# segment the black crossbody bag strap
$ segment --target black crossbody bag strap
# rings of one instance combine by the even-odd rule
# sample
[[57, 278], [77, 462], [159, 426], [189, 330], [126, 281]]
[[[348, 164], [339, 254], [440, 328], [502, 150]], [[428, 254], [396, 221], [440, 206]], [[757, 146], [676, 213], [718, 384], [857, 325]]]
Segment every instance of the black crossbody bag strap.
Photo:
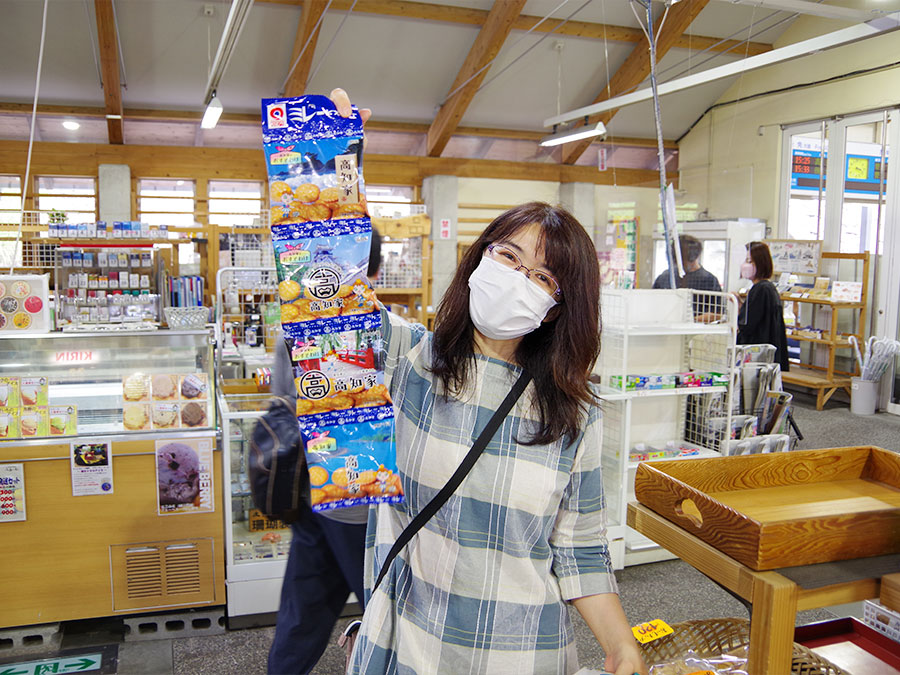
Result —
[[472, 468], [477, 460], [531, 380], [531, 375], [523, 371], [505, 398], [486, 425], [457, 469], [445, 485], [437, 494], [413, 519], [397, 539], [386, 557], [372, 591], [374, 593], [394, 559], [408, 542], [443, 505], [455, 491]]

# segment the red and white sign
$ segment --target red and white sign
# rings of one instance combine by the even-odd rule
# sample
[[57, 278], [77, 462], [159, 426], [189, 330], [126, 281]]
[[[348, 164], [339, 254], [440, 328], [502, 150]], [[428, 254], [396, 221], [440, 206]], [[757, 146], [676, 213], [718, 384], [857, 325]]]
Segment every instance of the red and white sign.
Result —
[[440, 219], [440, 239], [451, 239], [451, 223], [450, 219]]
[[598, 170], [603, 171], [607, 170], [607, 151], [606, 147], [601, 146], [598, 150]]

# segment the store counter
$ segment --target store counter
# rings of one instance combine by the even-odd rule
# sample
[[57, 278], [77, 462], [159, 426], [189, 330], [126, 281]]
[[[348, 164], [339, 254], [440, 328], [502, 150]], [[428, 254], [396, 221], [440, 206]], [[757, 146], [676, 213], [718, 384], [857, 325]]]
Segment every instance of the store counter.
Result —
[[209, 331], [156, 331], [47, 334], [0, 338], [0, 534], [5, 545], [3, 595], [0, 627], [6, 627], [225, 603], [221, 455], [217, 450], [215, 392]]

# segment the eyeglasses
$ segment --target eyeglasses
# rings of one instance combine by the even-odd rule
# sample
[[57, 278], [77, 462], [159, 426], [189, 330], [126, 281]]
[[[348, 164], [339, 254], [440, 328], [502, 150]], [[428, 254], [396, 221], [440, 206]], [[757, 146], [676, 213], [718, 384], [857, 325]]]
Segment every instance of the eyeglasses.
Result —
[[492, 244], [487, 247], [485, 254], [492, 259], [509, 268], [518, 271], [523, 271], [526, 278], [552, 297], [557, 297], [562, 293], [559, 284], [553, 276], [541, 269], [531, 269], [522, 264], [517, 253], [501, 244]]

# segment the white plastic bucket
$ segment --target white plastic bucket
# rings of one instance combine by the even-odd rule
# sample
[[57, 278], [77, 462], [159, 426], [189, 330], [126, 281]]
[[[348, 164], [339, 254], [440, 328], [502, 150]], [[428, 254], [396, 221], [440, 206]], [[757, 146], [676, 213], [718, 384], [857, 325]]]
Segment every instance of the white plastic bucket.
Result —
[[875, 414], [878, 396], [878, 382], [864, 380], [854, 376], [851, 380], [851, 402], [850, 409], [853, 414], [864, 416]]

